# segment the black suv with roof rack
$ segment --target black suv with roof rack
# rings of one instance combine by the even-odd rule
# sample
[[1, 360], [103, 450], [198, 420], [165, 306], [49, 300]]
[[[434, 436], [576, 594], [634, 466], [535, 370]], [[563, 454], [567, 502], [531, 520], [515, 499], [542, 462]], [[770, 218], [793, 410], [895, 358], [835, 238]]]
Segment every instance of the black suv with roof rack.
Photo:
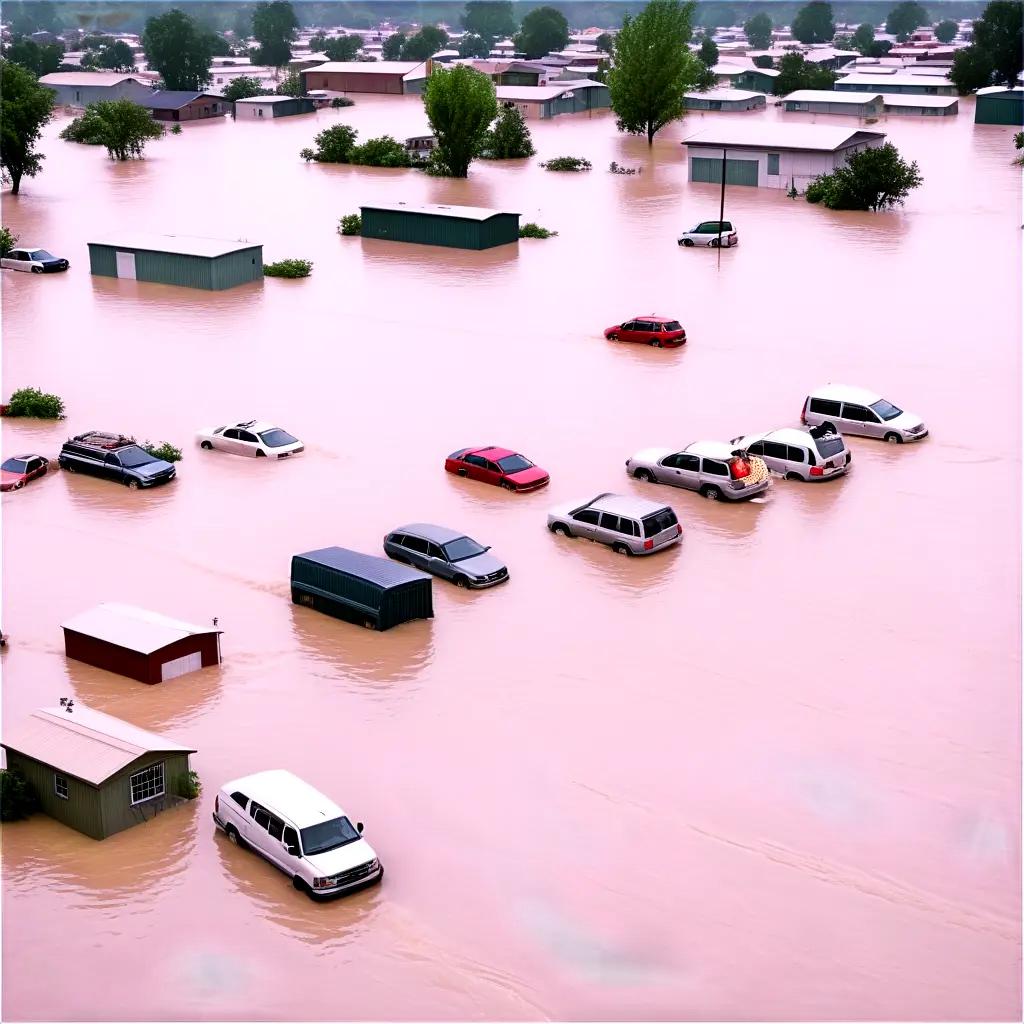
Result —
[[133, 438], [92, 431], [68, 439], [63, 445], [58, 460], [60, 467], [70, 472], [83, 472], [117, 481], [135, 489], [163, 484], [175, 478], [176, 472], [173, 464], [153, 457], [137, 444]]

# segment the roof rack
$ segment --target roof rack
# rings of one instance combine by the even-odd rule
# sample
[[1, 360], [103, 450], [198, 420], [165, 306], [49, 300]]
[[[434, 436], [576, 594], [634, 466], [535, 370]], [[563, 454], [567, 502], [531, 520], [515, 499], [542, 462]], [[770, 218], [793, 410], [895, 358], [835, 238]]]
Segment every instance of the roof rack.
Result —
[[136, 443], [135, 439], [118, 434], [112, 434], [99, 431], [90, 431], [73, 437], [74, 441], [106, 449], [112, 449], [131, 445]]

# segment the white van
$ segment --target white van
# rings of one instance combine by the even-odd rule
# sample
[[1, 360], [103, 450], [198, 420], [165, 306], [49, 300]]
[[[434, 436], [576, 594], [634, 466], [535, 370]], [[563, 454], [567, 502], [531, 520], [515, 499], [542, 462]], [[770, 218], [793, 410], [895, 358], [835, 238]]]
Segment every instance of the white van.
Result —
[[918, 441], [928, 436], [928, 430], [921, 418], [915, 414], [902, 410], [876, 393], [857, 387], [829, 384], [815, 390], [805, 399], [801, 414], [801, 420], [805, 426], [824, 426], [833, 432], [878, 438], [894, 444]]
[[288, 771], [279, 769], [265, 771], [226, 783], [217, 794], [213, 816], [215, 822], [231, 841], [244, 848], [251, 848], [291, 877], [295, 887], [315, 900], [352, 891], [380, 882], [384, 871], [372, 847], [362, 837], [363, 825], [358, 821], [354, 827], [341, 808], [311, 786]]

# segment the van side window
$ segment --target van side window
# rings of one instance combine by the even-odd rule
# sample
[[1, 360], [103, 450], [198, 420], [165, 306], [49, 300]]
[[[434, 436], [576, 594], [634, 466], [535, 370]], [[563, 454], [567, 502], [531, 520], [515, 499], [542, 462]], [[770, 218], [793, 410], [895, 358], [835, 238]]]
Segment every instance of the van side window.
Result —
[[840, 416], [841, 410], [840, 402], [814, 398], [810, 401], [810, 411], [819, 414], [833, 416]]
[[582, 523], [590, 525], [597, 525], [599, 513], [593, 509], [584, 509], [574, 515], [574, 519]]
[[788, 446], [775, 442], [765, 441], [763, 444], [764, 455], [770, 458], [785, 460], [788, 456]]
[[271, 836], [276, 839], [281, 840], [283, 835], [284, 828], [284, 824], [281, 819], [271, 816], [268, 823], [268, 831]]
[[721, 462], [704, 458], [703, 461], [703, 471], [708, 474], [722, 476], [728, 476], [729, 472], [727, 465]]
[[619, 524], [619, 532], [627, 536], [640, 537], [639, 525], [636, 521], [624, 517], [620, 517]]
[[427, 548], [427, 555], [432, 558], [445, 560], [444, 553], [438, 545], [434, 543], [428, 543]]
[[619, 532], [619, 516], [603, 512], [600, 514], [600, 527], [612, 531]]
[[231, 799], [244, 809], [248, 803], [248, 798], [242, 793], [237, 791], [231, 794]]
[[750, 454], [759, 455], [764, 454], [764, 443], [761, 441], [757, 441], [749, 446], [747, 450]]
[[845, 419], [862, 422], [872, 422], [873, 418], [866, 408], [856, 405], [848, 404], [844, 404], [844, 408], [843, 415]]
[[293, 847], [299, 847], [299, 840], [296, 832], [293, 828], [285, 826], [283, 833], [283, 841], [286, 846]]
[[485, 468], [487, 464], [486, 460], [477, 455], [466, 455], [463, 460], [466, 464], [475, 466]]
[[426, 554], [428, 547], [427, 541], [421, 538], [413, 536], [407, 536], [404, 546], [410, 550], [422, 554]]
[[790, 445], [787, 446], [788, 452], [788, 460], [797, 463], [803, 463], [807, 461], [805, 457], [805, 450], [796, 446]]
[[256, 824], [267, 830], [269, 824], [270, 816], [269, 812], [264, 808], [252, 801], [250, 808], [250, 815], [254, 820]]

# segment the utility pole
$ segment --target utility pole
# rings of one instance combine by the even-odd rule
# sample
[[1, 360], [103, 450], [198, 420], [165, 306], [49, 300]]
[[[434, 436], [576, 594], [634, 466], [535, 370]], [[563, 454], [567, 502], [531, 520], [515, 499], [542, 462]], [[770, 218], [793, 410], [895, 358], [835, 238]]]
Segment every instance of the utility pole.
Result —
[[723, 153], [721, 171], [721, 187], [720, 210], [718, 239], [719, 261], [721, 257], [722, 224], [724, 216], [727, 158], [726, 157], [727, 150], [723, 147]]

